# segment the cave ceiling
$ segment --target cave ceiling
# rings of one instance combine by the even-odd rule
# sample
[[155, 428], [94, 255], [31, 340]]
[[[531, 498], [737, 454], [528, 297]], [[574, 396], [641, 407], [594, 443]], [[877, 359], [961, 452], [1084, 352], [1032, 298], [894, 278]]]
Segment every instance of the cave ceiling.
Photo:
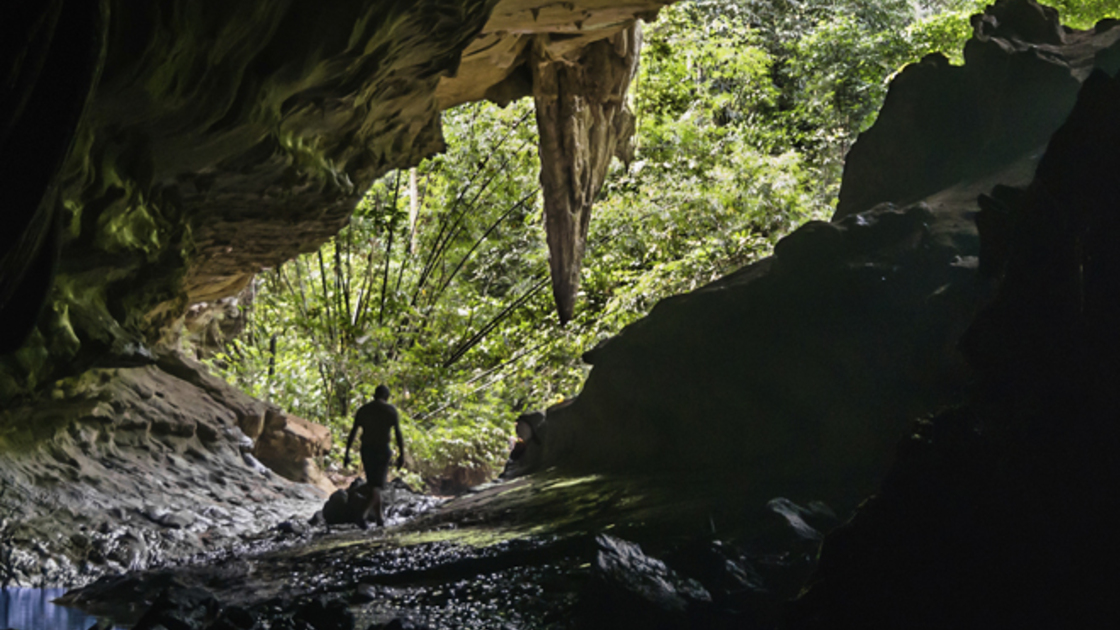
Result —
[[[540, 106], [554, 96], [532, 86], [543, 71], [570, 91], [553, 116], [591, 108], [600, 127], [590, 138], [563, 137], [561, 141], [590, 143], [590, 150], [568, 151], [551, 169], [574, 173], [544, 186], [547, 198], [575, 198], [561, 209], [575, 216], [562, 240], [577, 240], [561, 266], [576, 279], [590, 205], [611, 156], [628, 133], [621, 101], [636, 63], [638, 18], [651, 19], [666, 2], [613, 0], [558, 2], [495, 0], [348, 1], [332, 4], [329, 13], [310, 1], [239, 3], [174, 0], [146, 3], [103, 0], [98, 10], [79, 11], [61, 0], [0, 10], [11, 44], [1, 51], [12, 80], [4, 87], [0, 146], [12, 187], [25, 189], [6, 204], [0, 267], [0, 310], [10, 331], [37, 322], [24, 347], [0, 365], [0, 396], [20, 391], [83, 363], [132, 363], [150, 360], [146, 348], [173, 343], [180, 319], [190, 305], [236, 294], [261, 270], [316, 249], [345, 226], [354, 207], [373, 180], [391, 169], [411, 166], [444, 148], [439, 111], [467, 102], [488, 99], [501, 103], [532, 94]], [[605, 68], [611, 71], [609, 86], [587, 76]], [[598, 156], [567, 167], [580, 151]], [[45, 300], [29, 289], [53, 287]], [[568, 132], [562, 121], [551, 121], [558, 135]], [[56, 242], [61, 252], [56, 267], [51, 260]], [[577, 187], [575, 194], [550, 187]], [[557, 205], [546, 200], [546, 215]]]

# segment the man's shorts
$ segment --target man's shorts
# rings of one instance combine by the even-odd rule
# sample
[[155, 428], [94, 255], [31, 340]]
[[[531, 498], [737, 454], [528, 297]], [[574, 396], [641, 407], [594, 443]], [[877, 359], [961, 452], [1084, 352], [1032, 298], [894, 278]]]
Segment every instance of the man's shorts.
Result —
[[387, 483], [387, 477], [391, 456], [391, 448], [387, 445], [382, 448], [375, 447], [369, 448], [364, 447], [360, 450], [363, 465], [366, 475], [367, 483], [374, 487], [384, 488]]

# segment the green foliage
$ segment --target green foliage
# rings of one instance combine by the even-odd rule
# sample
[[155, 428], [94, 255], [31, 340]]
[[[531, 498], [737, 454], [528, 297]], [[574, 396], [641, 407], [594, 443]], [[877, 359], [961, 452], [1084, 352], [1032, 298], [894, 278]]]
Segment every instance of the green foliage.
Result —
[[1089, 29], [1102, 19], [1111, 18], [1120, 18], [1120, 0], [1045, 0], [1039, 3], [1050, 6], [1058, 10], [1063, 24], [1076, 29]]
[[[588, 371], [579, 356], [645, 313], [661, 298], [697, 288], [769, 253], [776, 240], [807, 219], [827, 217], [833, 207], [844, 153], [857, 134], [871, 124], [893, 74], [932, 51], [958, 61], [971, 28], [967, 17], [984, 3], [971, 0], [882, 0], [705, 0], [672, 5], [646, 30], [642, 66], [632, 86], [632, 106], [638, 119], [635, 161], [612, 169], [592, 220], [576, 317], [565, 327], [558, 326], [550, 293], [538, 185], [537, 139], [531, 102], [518, 102], [505, 109], [481, 103], [444, 113], [444, 131], [450, 150], [419, 165], [414, 195], [407, 170], [388, 174], [373, 185], [345, 230], [321, 249], [260, 274], [252, 286], [247, 330], [210, 361], [215, 369], [251, 394], [328, 425], [344, 441], [355, 407], [370, 399], [377, 383], [387, 383], [402, 414], [410, 482], [435, 478], [458, 466], [493, 473], [503, 464], [516, 413], [547, 406], [577, 393]], [[1070, 24], [1083, 25], [1115, 10], [1116, 1], [1069, 2]]]

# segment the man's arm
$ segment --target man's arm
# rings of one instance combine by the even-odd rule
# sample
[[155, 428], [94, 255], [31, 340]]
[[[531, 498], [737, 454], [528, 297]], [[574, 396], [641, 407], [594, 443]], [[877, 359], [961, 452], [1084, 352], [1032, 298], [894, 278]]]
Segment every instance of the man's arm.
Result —
[[397, 459], [396, 468], [399, 469], [403, 466], [404, 458], [404, 450], [402, 434], [398, 414], [394, 413], [394, 423], [393, 427], [395, 431], [398, 451], [399, 454]]
[[344, 462], [343, 467], [346, 468], [349, 466], [349, 453], [358, 430], [359, 424], [356, 416], [348, 438], [344, 456]]

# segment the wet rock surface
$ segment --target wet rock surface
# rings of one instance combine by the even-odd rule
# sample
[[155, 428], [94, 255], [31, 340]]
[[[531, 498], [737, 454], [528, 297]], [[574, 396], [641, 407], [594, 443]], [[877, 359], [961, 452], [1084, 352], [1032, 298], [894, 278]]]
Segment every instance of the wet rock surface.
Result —
[[683, 577], [660, 560], [645, 555], [639, 545], [604, 534], [595, 537], [597, 550], [589, 581], [581, 595], [577, 612], [584, 627], [618, 628], [629, 624], [636, 627], [653, 628], [695, 627], [701, 618], [709, 614], [713, 598], [698, 581]]
[[[360, 524], [372, 490], [363, 479], [357, 478], [347, 488], [337, 490], [331, 494], [321, 510], [312, 517], [312, 523], [329, 525]], [[418, 493], [397, 477], [389, 482], [382, 492], [386, 525], [390, 526], [402, 523], [424, 512], [441, 503], [443, 499]]]
[[783, 601], [794, 595], [812, 567], [821, 534], [839, 520], [823, 505], [786, 499], [730, 501], [731, 496], [745, 497], [741, 486], [701, 478], [599, 477], [575, 478], [537, 475], [483, 488], [385, 529], [360, 530], [348, 525], [327, 529], [315, 526], [283, 550], [231, 555], [220, 562], [106, 578], [66, 596], [67, 603], [132, 624], [143, 618], [176, 620], [185, 628], [225, 628], [223, 619], [237, 617], [244, 628], [580, 628], [635, 627], [613, 623], [623, 617], [648, 620], [652, 628], [774, 627]]

